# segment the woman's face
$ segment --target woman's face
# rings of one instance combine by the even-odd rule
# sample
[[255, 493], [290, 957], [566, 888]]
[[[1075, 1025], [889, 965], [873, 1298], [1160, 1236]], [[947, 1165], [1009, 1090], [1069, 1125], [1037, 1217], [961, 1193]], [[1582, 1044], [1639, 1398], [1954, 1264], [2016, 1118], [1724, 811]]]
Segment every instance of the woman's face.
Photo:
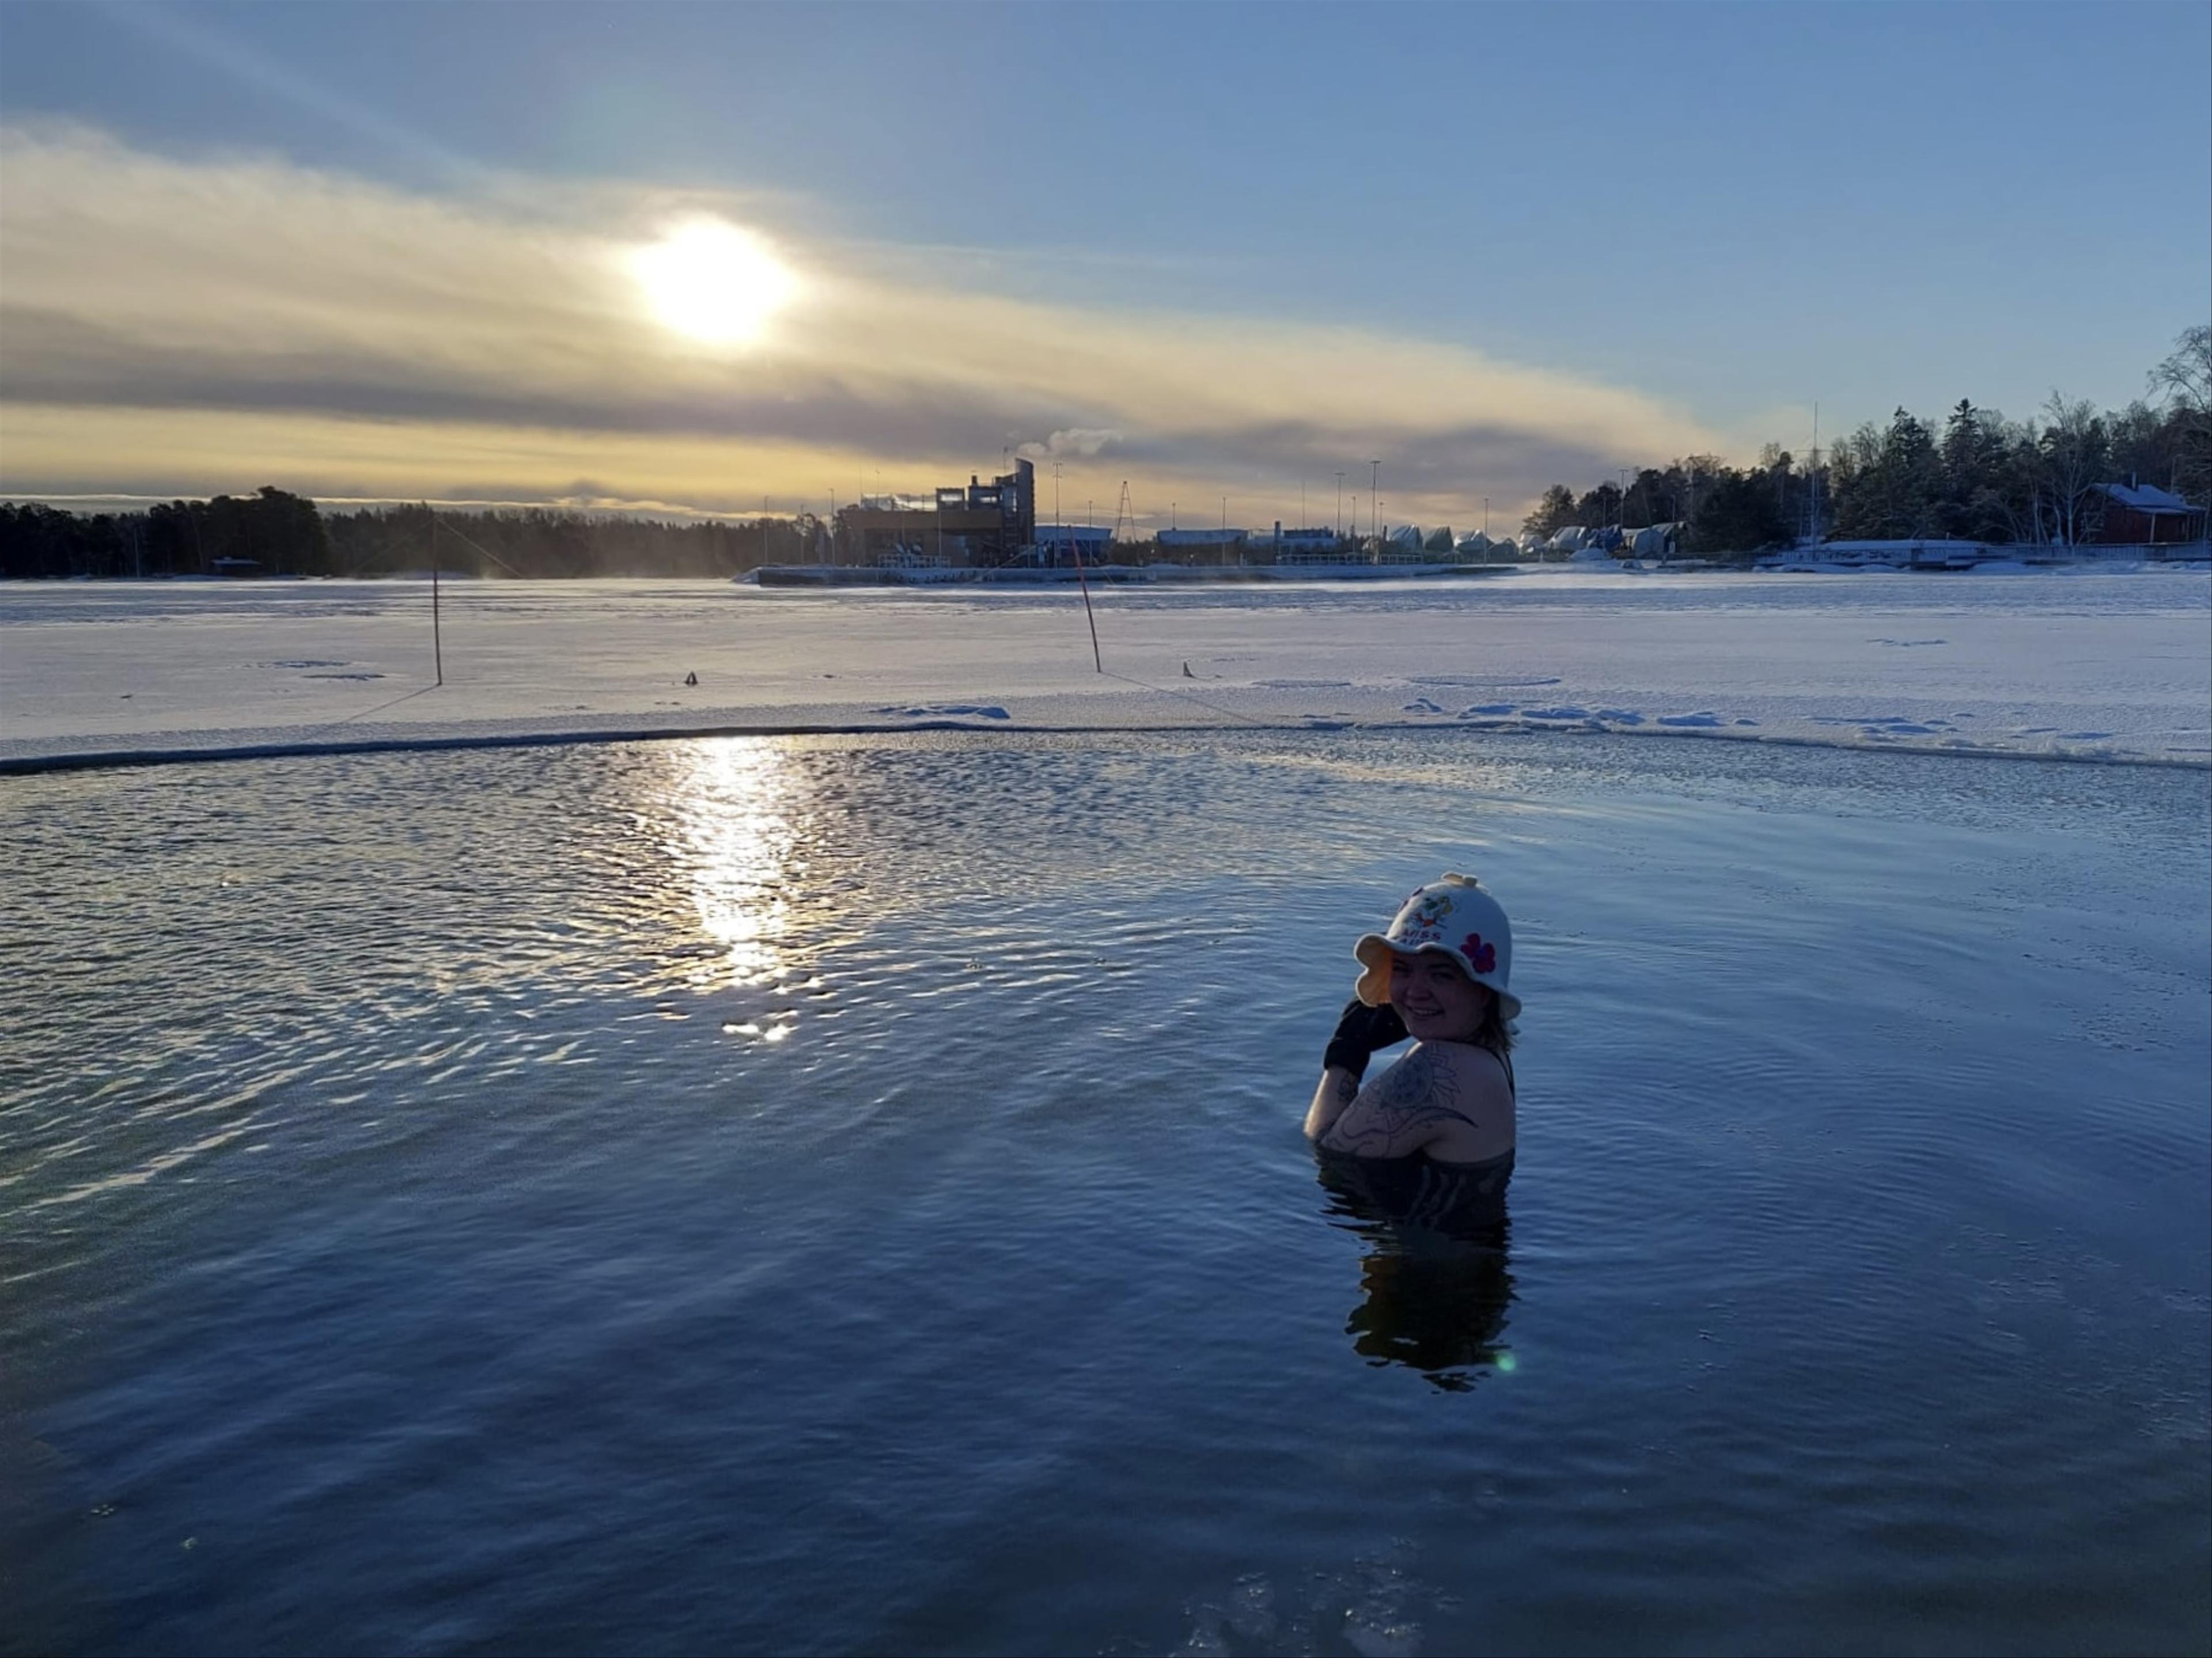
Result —
[[1480, 1030], [1492, 995], [1489, 988], [1474, 982], [1456, 963], [1439, 953], [1425, 950], [1412, 956], [1393, 955], [1389, 999], [1411, 1035], [1418, 1041], [1472, 1042]]

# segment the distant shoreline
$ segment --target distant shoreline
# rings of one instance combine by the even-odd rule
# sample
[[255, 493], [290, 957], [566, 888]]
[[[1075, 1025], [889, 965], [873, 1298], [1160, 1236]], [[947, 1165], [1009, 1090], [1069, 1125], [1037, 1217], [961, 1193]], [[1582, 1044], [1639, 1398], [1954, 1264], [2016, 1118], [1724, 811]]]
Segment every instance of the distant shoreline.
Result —
[[[2047, 549], [1992, 550], [1992, 556], [1967, 560], [1929, 556], [1826, 556], [1817, 547], [1750, 559], [1559, 561], [1478, 564], [1182, 566], [1169, 564], [1086, 566], [1080, 577], [1073, 568], [903, 568], [845, 565], [764, 566], [728, 575], [672, 573], [594, 573], [515, 578], [473, 571], [437, 571], [435, 579], [447, 583], [480, 585], [641, 581], [749, 586], [808, 591], [963, 588], [1020, 589], [1078, 587], [1085, 581], [1107, 587], [1273, 586], [1373, 584], [1397, 580], [1441, 582], [1535, 574], [1668, 576], [1672, 575], [2063, 574], [2212, 571], [2212, 550], [2202, 544], [2124, 550], [2124, 556], [2051, 556]], [[0, 587], [143, 585], [239, 587], [340, 582], [428, 583], [434, 573], [425, 568], [356, 574], [261, 574], [0, 577]]]

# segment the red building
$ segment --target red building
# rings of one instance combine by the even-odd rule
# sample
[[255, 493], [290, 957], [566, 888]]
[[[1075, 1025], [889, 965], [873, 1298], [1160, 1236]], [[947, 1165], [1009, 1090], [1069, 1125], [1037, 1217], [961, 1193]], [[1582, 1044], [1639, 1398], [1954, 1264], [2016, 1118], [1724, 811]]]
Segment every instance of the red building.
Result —
[[2155, 487], [2132, 483], [2104, 483], [2095, 487], [2106, 498], [2101, 525], [2093, 538], [2098, 545], [2151, 545], [2183, 544], [2203, 540], [2207, 534], [2207, 508], [2191, 506], [2174, 494]]

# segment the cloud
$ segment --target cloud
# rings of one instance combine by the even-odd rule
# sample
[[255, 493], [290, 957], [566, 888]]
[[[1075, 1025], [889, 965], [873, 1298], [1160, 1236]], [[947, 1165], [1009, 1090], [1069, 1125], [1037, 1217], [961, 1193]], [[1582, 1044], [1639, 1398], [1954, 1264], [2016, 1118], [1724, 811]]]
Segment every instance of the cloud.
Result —
[[[1308, 324], [1055, 305], [897, 275], [896, 252], [778, 235], [760, 203], [629, 186], [506, 180], [481, 193], [430, 195], [256, 157], [158, 157], [81, 129], [15, 127], [0, 138], [0, 489], [10, 494], [201, 492], [276, 482], [311, 493], [556, 500], [586, 476], [604, 495], [734, 511], [764, 493], [803, 498], [884, 471], [902, 489], [994, 470], [1011, 453], [1063, 463], [1064, 487], [1109, 498], [1124, 478], [1147, 504], [1227, 495], [1252, 520], [1279, 515], [1304, 478], [1316, 502], [1340, 470], [1360, 494], [1377, 456], [1391, 516], [1470, 519], [1486, 495], [1504, 513], [1553, 481], [1587, 482], [1622, 465], [1720, 445], [1692, 418], [1638, 392], [1492, 359], [1462, 345]], [[801, 276], [801, 294], [756, 346], [711, 350], [656, 325], [635, 289], [627, 257], [678, 212], [720, 211], [763, 232]]]
[[1034, 461], [1049, 461], [1064, 457], [1096, 458], [1125, 440], [1122, 433], [1111, 428], [1077, 429], [1054, 432], [1043, 443], [1026, 443], [1018, 446], [1017, 452]]

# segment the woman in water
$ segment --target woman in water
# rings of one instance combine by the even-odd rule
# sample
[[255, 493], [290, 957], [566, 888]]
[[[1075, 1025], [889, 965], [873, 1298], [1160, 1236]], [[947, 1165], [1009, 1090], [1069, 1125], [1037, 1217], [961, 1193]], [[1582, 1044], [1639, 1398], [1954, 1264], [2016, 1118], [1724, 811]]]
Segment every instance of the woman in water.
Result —
[[[1470, 877], [1449, 874], [1411, 895], [1385, 933], [1364, 936], [1354, 947], [1364, 972], [1324, 1055], [1324, 1070], [1305, 1119], [1304, 1133], [1321, 1150], [1365, 1160], [1417, 1158], [1483, 1176], [1476, 1184], [1496, 1193], [1510, 1175], [1516, 1137], [1510, 1026], [1521, 1005], [1509, 989], [1510, 928], [1500, 905]], [[1361, 1086], [1370, 1056], [1411, 1036], [1416, 1046], [1377, 1078]]]

